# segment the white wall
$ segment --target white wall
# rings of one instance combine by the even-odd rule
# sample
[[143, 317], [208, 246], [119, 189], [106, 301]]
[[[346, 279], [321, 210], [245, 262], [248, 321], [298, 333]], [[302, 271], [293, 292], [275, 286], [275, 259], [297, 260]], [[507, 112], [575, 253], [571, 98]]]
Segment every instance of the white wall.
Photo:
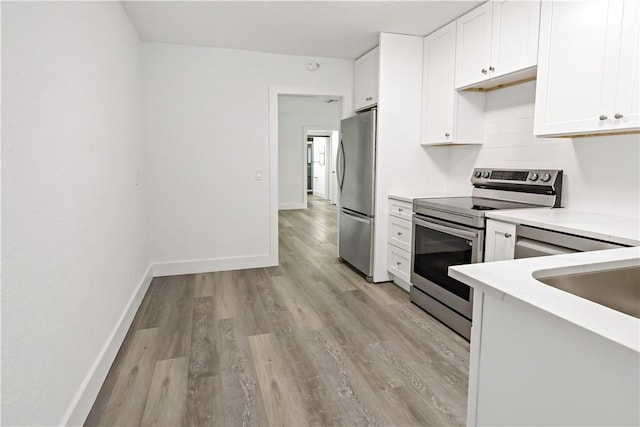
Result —
[[447, 154], [445, 150], [427, 152], [420, 144], [420, 134], [423, 42], [422, 37], [380, 33], [380, 80], [378, 110], [378, 131], [376, 191], [375, 209], [376, 215], [374, 231], [374, 282], [389, 280], [387, 269], [388, 193], [417, 194], [432, 192], [445, 192], [447, 182], [446, 177]]
[[[2, 2], [2, 198], [2, 425], [54, 425], [67, 422], [82, 423], [128, 327], [128, 315], [135, 312], [138, 285], [143, 293], [149, 280], [143, 280], [148, 264], [145, 232], [144, 179], [144, 154], [141, 103], [140, 41], [119, 2], [62, 3]], [[115, 328], [123, 317], [124, 330]], [[133, 311], [125, 311], [132, 301]], [[115, 346], [107, 347], [112, 337]]]
[[533, 134], [533, 122], [535, 91], [535, 81], [493, 91], [487, 93], [484, 129], [484, 143], [481, 148], [453, 147], [450, 151], [449, 166], [450, 170], [448, 186], [449, 192], [459, 194], [471, 194], [470, 174], [473, 167], [530, 168], [544, 168], [563, 169], [563, 206], [582, 210], [638, 217], [640, 207], [640, 135], [603, 136], [575, 138], [536, 138]]
[[342, 102], [326, 104], [327, 97], [319, 97], [279, 96], [278, 125], [279, 134], [278, 149], [278, 169], [279, 173], [278, 184], [279, 209], [297, 209], [306, 208], [305, 197], [306, 190], [304, 186], [306, 171], [306, 141], [304, 133], [304, 129], [326, 130], [339, 129], [342, 115]]
[[[320, 68], [312, 73], [305, 67], [310, 58], [225, 49], [152, 43], [143, 43], [144, 96], [148, 146], [150, 229], [151, 260], [164, 265], [154, 266], [154, 275], [222, 269], [255, 267], [272, 264], [277, 251], [277, 225], [278, 187], [269, 168], [278, 169], [277, 147], [270, 147], [270, 91], [276, 86], [315, 88], [320, 94], [343, 95], [346, 109], [352, 108], [353, 76], [353, 61], [319, 58]], [[264, 179], [259, 181], [254, 178], [259, 169]]]

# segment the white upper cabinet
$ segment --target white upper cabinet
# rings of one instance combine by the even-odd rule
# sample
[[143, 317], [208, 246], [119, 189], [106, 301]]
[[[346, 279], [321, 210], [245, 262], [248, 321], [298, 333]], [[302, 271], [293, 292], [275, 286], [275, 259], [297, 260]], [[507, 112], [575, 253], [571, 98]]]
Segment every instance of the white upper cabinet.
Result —
[[377, 47], [355, 61], [355, 110], [357, 111], [377, 105], [378, 97], [379, 69], [379, 59], [378, 61], [379, 48]]
[[537, 66], [540, 6], [540, 1], [524, 1], [500, 0], [492, 2], [493, 6], [491, 48], [490, 76], [494, 78], [502, 76], [521, 70]]
[[427, 145], [444, 145], [460, 143], [481, 143], [483, 127], [484, 101], [484, 94], [476, 92], [456, 92], [454, 85], [456, 37], [456, 20], [424, 38], [423, 93], [421, 130], [422, 134], [421, 143]]
[[534, 126], [534, 133], [539, 136], [557, 136], [636, 131], [640, 128], [638, 91], [640, 43], [640, 13], [638, 0], [591, 0], [576, 2], [556, 1], [543, 3], [541, 18], [540, 50]]
[[488, 2], [457, 19], [457, 39], [455, 81], [456, 88], [466, 87], [490, 78], [489, 72], [491, 49], [491, 33], [492, 3]]
[[535, 76], [535, 68], [537, 61], [537, 55], [540, 9], [540, 1], [496, 0], [484, 4], [461, 17], [457, 21], [457, 39], [455, 85], [456, 89], [481, 88], [488, 88], [529, 78]]

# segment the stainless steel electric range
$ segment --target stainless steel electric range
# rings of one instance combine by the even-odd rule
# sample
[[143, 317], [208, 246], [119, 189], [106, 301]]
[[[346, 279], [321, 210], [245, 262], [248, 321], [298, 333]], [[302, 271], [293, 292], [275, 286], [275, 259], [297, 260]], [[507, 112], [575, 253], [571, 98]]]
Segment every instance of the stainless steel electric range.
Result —
[[540, 170], [474, 169], [471, 180], [473, 188], [471, 197], [455, 197], [414, 199], [412, 264], [411, 269], [411, 301], [440, 320], [465, 338], [470, 339], [473, 293], [470, 287], [448, 276], [448, 266], [482, 262], [484, 250], [485, 211], [498, 210], [550, 207], [560, 207], [563, 170]]

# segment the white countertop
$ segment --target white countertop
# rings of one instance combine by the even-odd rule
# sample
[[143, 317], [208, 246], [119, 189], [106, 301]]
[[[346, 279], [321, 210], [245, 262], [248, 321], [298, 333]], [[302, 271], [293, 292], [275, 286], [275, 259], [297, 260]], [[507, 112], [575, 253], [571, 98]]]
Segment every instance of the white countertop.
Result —
[[612, 242], [635, 246], [640, 246], [640, 218], [626, 217], [607, 214], [590, 213], [569, 208], [559, 208], [555, 209], [545, 208], [535, 208], [531, 209], [521, 209], [486, 212], [485, 217], [508, 222], [533, 226]]
[[631, 266], [640, 264], [640, 247], [625, 248], [561, 255], [455, 266], [449, 268], [450, 276], [480, 291], [492, 294], [502, 300], [511, 297], [550, 313], [633, 350], [640, 352], [640, 319], [619, 312], [604, 306], [555, 288], [538, 281], [532, 276], [542, 277], [560, 274], [568, 274]]
[[412, 203], [414, 198], [431, 198], [448, 197], [452, 197], [452, 195], [447, 193], [443, 193], [429, 192], [431, 193], [423, 192], [421, 193], [417, 192], [412, 194], [408, 193], [398, 193], [388, 194], [388, 198], [402, 201]]

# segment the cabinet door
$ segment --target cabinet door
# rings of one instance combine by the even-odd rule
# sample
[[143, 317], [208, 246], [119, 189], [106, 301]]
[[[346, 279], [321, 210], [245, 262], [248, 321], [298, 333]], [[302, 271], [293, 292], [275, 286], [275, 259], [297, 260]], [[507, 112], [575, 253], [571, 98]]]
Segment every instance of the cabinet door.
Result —
[[378, 48], [376, 48], [355, 61], [355, 110], [358, 110], [375, 105], [377, 102], [378, 78]]
[[485, 242], [485, 262], [505, 260], [514, 259], [515, 248], [516, 228], [515, 224], [512, 224], [488, 219], [487, 222]]
[[627, 130], [640, 127], [640, 104], [639, 91], [640, 69], [640, 2], [636, 0], [628, 0], [614, 6], [622, 7], [622, 23], [620, 41], [620, 54], [616, 87], [616, 96], [613, 108], [609, 112], [613, 117], [612, 127], [619, 131]]
[[609, 6], [607, 0], [586, 0], [582, 1], [565, 1], [543, 2], [541, 8], [540, 43], [539, 49], [534, 130], [535, 135], [556, 135], [601, 132], [607, 130], [607, 119], [600, 120], [600, 115], [606, 115], [601, 106], [611, 103], [612, 90], [607, 91], [605, 82], [616, 80], [615, 68], [618, 64], [612, 64], [607, 55], [614, 53], [607, 45], [607, 30]]
[[492, 17], [492, 3], [488, 2], [468, 13], [457, 20], [456, 55], [455, 87], [458, 89], [470, 86], [481, 81], [489, 79], [488, 70], [490, 63], [491, 29]]
[[455, 91], [454, 86], [456, 22], [454, 21], [424, 39], [423, 95], [422, 124], [422, 143], [430, 143], [454, 140], [454, 107]]
[[497, 0], [493, 2], [491, 49], [491, 59], [489, 69], [489, 76], [494, 78], [535, 66], [537, 62], [540, 7], [540, 1]]

